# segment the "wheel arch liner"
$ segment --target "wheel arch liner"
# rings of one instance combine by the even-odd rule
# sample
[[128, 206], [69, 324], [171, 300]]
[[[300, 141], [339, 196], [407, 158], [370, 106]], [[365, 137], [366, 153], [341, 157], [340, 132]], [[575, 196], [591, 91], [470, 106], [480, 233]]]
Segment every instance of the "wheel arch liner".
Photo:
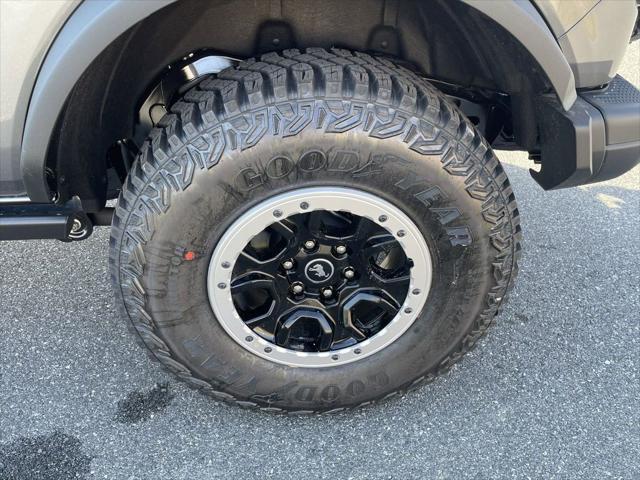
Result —
[[[30, 199], [35, 202], [49, 202], [51, 197], [45, 176], [46, 159], [51, 138], [66, 101], [78, 80], [96, 57], [118, 37], [140, 21], [177, 0], [159, 0], [152, 2], [134, 2], [127, 0], [114, 0], [110, 2], [84, 1], [73, 13], [58, 35], [46, 56], [34, 87], [26, 117], [22, 141], [20, 162], [23, 179]], [[488, 17], [504, 28], [530, 52], [543, 69], [563, 106], [567, 111], [576, 100], [574, 76], [552, 33], [543, 19], [530, 2], [523, 2], [495, 0], [459, 0]]]

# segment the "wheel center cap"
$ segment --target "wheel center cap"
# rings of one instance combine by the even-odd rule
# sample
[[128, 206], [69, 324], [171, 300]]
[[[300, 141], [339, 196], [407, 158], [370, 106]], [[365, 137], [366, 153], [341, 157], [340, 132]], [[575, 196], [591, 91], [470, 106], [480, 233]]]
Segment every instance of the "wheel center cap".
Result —
[[312, 282], [317, 283], [321, 283], [329, 279], [333, 276], [334, 272], [334, 268], [333, 264], [329, 261], [325, 259], [316, 259], [309, 262], [306, 266], [304, 271], [307, 278]]

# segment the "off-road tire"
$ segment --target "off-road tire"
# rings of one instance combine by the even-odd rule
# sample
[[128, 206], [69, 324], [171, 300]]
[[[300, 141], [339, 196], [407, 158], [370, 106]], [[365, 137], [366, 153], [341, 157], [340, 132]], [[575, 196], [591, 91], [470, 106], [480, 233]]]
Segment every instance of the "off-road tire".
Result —
[[[119, 304], [152, 356], [184, 381], [227, 403], [275, 412], [320, 413], [348, 409], [407, 392], [448, 371], [483, 335], [504, 304], [517, 272], [521, 235], [515, 198], [503, 168], [481, 135], [449, 99], [417, 74], [389, 59], [341, 50], [307, 49], [270, 53], [202, 80], [174, 105], [146, 140], [121, 192], [113, 221], [110, 243], [110, 269]], [[413, 218], [429, 243], [434, 267], [433, 280], [426, 306], [412, 326], [391, 345], [365, 359], [333, 368], [291, 368], [252, 355], [231, 339], [216, 321], [207, 297], [207, 269], [217, 241], [237, 215], [270, 196], [292, 189], [317, 185], [346, 186], [382, 196]], [[295, 167], [285, 175], [269, 174], [268, 161], [278, 155], [287, 157]], [[326, 160], [317, 170], [305, 168], [300, 159], [311, 150]]]

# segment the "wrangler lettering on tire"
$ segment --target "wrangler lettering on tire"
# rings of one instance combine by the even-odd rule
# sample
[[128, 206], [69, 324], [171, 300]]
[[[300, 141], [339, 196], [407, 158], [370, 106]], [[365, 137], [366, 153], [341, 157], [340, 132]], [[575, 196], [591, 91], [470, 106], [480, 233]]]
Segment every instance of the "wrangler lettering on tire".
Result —
[[504, 303], [516, 276], [521, 240], [518, 211], [507, 176], [486, 142], [457, 108], [424, 78], [389, 59], [337, 49], [309, 49], [270, 53], [203, 79], [174, 104], [145, 142], [121, 192], [112, 226], [110, 267], [121, 307], [152, 356], [183, 380], [222, 401], [269, 411], [307, 413], [331, 412], [356, 407], [411, 390], [447, 371], [485, 332]]

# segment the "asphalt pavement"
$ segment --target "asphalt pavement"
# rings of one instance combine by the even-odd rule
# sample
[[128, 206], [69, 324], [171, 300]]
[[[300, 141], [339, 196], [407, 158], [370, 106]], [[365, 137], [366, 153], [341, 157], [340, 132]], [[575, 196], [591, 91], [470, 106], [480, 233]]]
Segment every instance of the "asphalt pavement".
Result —
[[[520, 276], [507, 307], [482, 343], [446, 376], [404, 397], [354, 412], [320, 417], [286, 417], [246, 411], [216, 402], [184, 386], [151, 361], [136, 344], [116, 312], [107, 268], [108, 230], [102, 227], [87, 241], [70, 244], [53, 241], [0, 243], [0, 478], [39, 479], [95, 478], [118, 479], [262, 479], [337, 478], [341, 479], [478, 478], [640, 478], [640, 254], [640, 167], [613, 181], [572, 189], [544, 193], [527, 174], [530, 163], [522, 153], [499, 152], [517, 196], [525, 240]], [[639, 85], [639, 41], [624, 59], [623, 74]]]

